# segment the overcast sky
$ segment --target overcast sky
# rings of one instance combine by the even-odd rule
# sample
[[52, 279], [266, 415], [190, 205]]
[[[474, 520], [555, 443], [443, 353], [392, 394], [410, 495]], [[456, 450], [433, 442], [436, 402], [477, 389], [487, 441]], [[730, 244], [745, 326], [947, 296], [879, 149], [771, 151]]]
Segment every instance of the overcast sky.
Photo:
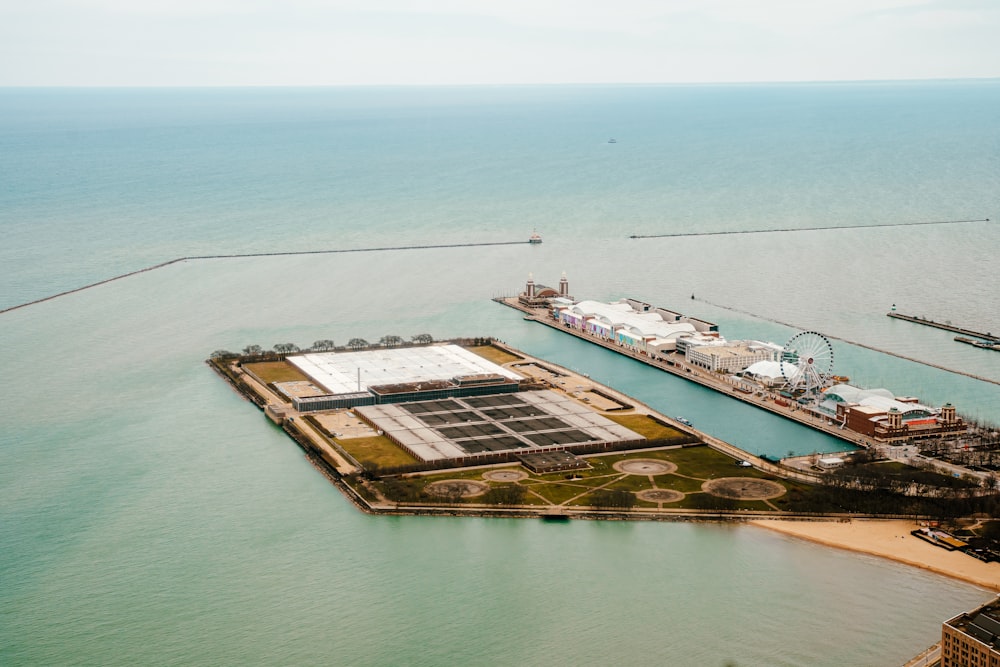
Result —
[[181, 85], [275, 85], [797, 81], [988, 77], [1000, 77], [1000, 0], [427, 0], [419, 3], [400, 0], [5, 0], [0, 3], [0, 85], [168, 86]]

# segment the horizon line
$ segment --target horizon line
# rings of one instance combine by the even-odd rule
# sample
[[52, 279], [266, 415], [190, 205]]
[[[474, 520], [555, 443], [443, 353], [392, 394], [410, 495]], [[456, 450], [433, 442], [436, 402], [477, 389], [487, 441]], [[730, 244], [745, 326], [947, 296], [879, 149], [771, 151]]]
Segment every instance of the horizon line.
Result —
[[730, 80], [690, 81], [614, 81], [598, 82], [588, 81], [540, 82], [482, 82], [422, 83], [389, 82], [369, 83], [305, 83], [293, 84], [271, 83], [238, 84], [232, 83], [198, 84], [193, 83], [157, 84], [0, 84], [0, 89], [216, 89], [224, 88], [241, 89], [294, 88], [298, 89], [315, 88], [453, 88], [474, 87], [491, 88], [514, 87], [556, 87], [560, 86], [599, 87], [714, 86], [797, 85], [882, 84], [973, 82], [1000, 81], [1000, 75], [992, 76], [887, 78], [858, 79], [790, 79], [739, 81]]

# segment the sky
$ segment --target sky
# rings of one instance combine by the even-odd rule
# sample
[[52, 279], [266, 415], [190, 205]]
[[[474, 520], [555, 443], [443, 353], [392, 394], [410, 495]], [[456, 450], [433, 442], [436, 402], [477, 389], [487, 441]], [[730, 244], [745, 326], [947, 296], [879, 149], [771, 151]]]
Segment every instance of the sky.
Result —
[[0, 3], [0, 86], [224, 86], [533, 84], [554, 83], [667, 83], [974, 78], [1000, 77], [1000, 0], [427, 0], [420, 2], [400, 0], [5, 0]]

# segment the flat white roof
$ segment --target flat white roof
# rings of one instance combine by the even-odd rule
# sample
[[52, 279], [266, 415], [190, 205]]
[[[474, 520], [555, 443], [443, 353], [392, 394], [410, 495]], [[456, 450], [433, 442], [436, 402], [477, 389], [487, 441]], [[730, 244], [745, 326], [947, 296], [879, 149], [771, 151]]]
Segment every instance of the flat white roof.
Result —
[[421, 347], [389, 348], [351, 352], [336, 352], [314, 353], [287, 357], [287, 359], [315, 382], [332, 394], [356, 393], [377, 385], [411, 383], [432, 380], [447, 380], [457, 376], [487, 374], [498, 374], [516, 381], [522, 379], [520, 375], [485, 359], [458, 345], [449, 344]]

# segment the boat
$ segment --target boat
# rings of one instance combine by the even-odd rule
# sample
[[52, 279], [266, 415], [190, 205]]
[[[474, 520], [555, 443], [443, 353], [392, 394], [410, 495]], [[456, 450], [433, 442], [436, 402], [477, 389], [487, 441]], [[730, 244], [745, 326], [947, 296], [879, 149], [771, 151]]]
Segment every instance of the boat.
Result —
[[529, 244], [541, 244], [542, 240], [541, 236], [535, 230], [529, 238]]
[[689, 426], [692, 426], [692, 423], [687, 419], [681, 416], [679, 416], [675, 419], [682, 424]]
[[609, 144], [613, 144], [616, 143], [616, 139], [612, 138], [611, 137], [608, 141]]

